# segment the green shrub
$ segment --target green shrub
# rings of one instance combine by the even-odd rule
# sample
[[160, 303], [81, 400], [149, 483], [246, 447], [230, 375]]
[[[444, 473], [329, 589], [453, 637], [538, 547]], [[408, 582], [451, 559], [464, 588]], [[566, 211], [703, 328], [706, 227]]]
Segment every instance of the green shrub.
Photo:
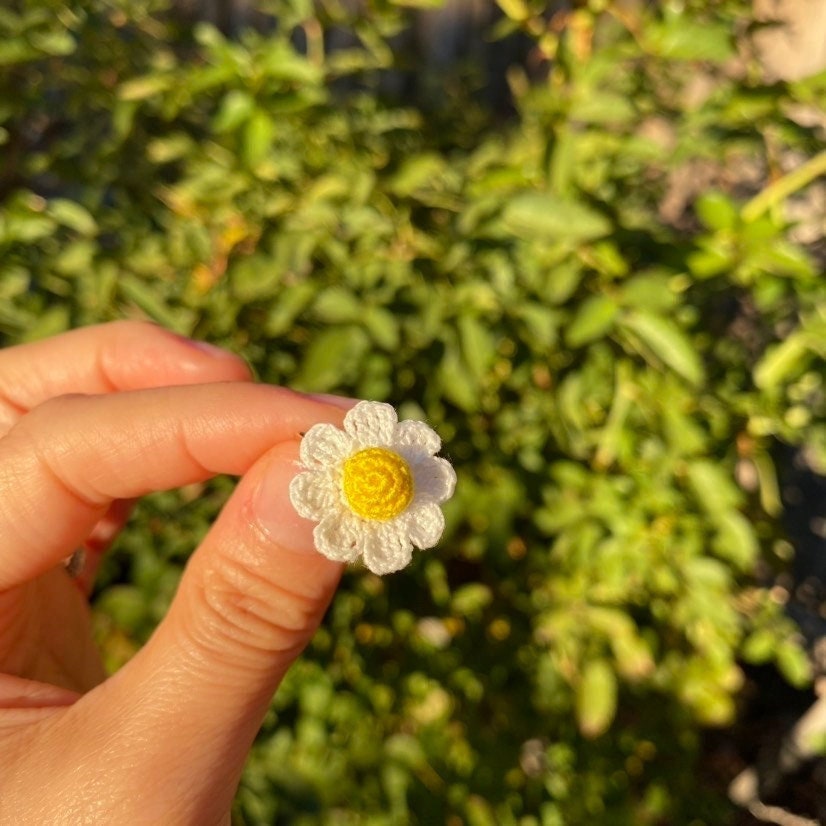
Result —
[[[534, 44], [528, 65], [508, 70], [516, 113], [508, 121], [479, 102], [473, 68], [459, 72], [433, 105], [385, 100], [375, 90], [395, 65], [388, 39], [412, 26], [411, 3], [369, 3], [361, 18], [331, 0], [317, 18], [308, 3], [273, 2], [281, 23], [273, 34], [246, 31], [232, 41], [205, 23], [188, 30], [157, 0], [18, 0], [0, 13], [0, 329], [8, 343], [122, 316], [142, 316], [243, 352], [266, 382], [393, 401], [405, 415], [425, 416], [440, 432], [461, 479], [440, 550], [417, 557], [409, 572], [386, 579], [350, 572], [323, 626], [277, 696], [254, 750], [236, 802], [238, 823], [437, 824], [722, 823], [729, 808], [698, 770], [702, 729], [733, 721], [744, 662], [774, 663], [793, 685], [808, 682], [808, 661], [768, 586], [789, 557], [771, 451], [778, 441], [805, 445], [812, 460], [826, 469], [826, 291], [783, 206], [826, 167], [817, 130], [793, 114], [823, 98], [825, 76], [794, 84], [763, 85], [746, 58], [737, 67], [731, 34], [745, 19], [738, 3], [661, 4], [661, 9], [591, 1], [547, 26], [540, 3], [505, 0], [496, 35], [519, 31]], [[227, 494], [228, 481], [199, 490], [150, 496], [107, 564], [96, 602], [105, 655], [114, 668], [147, 637], [170, 601], [181, 566]], [[336, 25], [357, 32], [359, 46], [326, 53], [322, 31]], [[799, 158], [804, 166], [784, 177], [784, 165]]]

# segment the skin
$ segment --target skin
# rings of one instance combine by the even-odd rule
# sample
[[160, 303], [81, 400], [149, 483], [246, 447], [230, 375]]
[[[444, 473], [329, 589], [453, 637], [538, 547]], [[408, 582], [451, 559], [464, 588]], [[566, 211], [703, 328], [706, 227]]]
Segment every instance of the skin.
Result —
[[[246, 755], [280, 680], [317, 628], [341, 575], [341, 567], [313, 551], [311, 523], [298, 517], [288, 501], [288, 485], [295, 473], [299, 435], [318, 421], [340, 425], [349, 402], [304, 396], [284, 389], [252, 383], [246, 364], [229, 352], [204, 349], [151, 324], [119, 322], [74, 331], [50, 340], [0, 350], [0, 824], [226, 824]], [[100, 556], [126, 521], [132, 500], [146, 493], [202, 481], [220, 472], [241, 476], [235, 491], [186, 568], [172, 607], [147, 644], [116, 674], [107, 678], [91, 638], [87, 597]], [[70, 578], [61, 562], [80, 546], [87, 549], [87, 565], [78, 579]]]

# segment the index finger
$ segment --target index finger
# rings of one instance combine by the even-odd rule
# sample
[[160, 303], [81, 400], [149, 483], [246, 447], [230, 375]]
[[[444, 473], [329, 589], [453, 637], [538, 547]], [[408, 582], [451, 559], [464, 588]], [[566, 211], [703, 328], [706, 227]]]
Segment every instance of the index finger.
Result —
[[316, 422], [340, 423], [345, 411], [284, 388], [240, 382], [149, 389], [98, 396], [67, 396], [50, 400], [22, 418], [0, 443], [0, 590], [18, 585], [50, 569], [84, 539], [113, 500], [137, 497], [152, 491], [182, 486], [222, 473], [241, 475], [274, 444], [296, 438]]
[[26, 412], [52, 397], [68, 393], [105, 393], [149, 387], [223, 381], [239, 381], [251, 378], [249, 369], [242, 359], [227, 351], [187, 339], [149, 322], [125, 320], [80, 328], [48, 339], [14, 346], [0, 350], [0, 435], [4, 434]]

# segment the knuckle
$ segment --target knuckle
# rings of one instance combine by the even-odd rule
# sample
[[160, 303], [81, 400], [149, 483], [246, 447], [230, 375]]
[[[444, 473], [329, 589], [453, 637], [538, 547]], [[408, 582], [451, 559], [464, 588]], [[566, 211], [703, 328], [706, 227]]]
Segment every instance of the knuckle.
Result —
[[31, 409], [20, 421], [20, 425], [25, 429], [37, 430], [45, 424], [53, 425], [55, 421], [64, 422], [67, 415], [88, 398], [88, 394], [78, 393], [65, 393], [48, 398]]
[[96, 509], [107, 503], [109, 498], [93, 488], [74, 472], [71, 458], [84, 450], [95, 437], [93, 431], [78, 433], [72, 424], [80, 419], [87, 420], [86, 402], [89, 397], [85, 394], [76, 393], [56, 396], [43, 402], [15, 423], [8, 435], [6, 444], [21, 479], [31, 481], [32, 475], [47, 478], [52, 485], [58, 485], [61, 495], [66, 494], [84, 506]]
[[122, 375], [124, 367], [133, 359], [136, 347], [142, 347], [151, 341], [169, 335], [157, 325], [148, 321], [127, 319], [110, 322], [103, 327], [104, 334], [101, 338], [97, 355], [97, 365], [101, 380], [113, 390], [120, 388], [118, 377]]
[[74, 410], [88, 396], [78, 393], [69, 393], [55, 396], [45, 400], [34, 407], [17, 421], [10, 432], [16, 438], [25, 439], [30, 444], [38, 449], [48, 447], [50, 438], [55, 431], [55, 423], [60, 423], [63, 430], [70, 416], [74, 415]]
[[283, 653], [303, 645], [317, 623], [321, 609], [315, 601], [272, 579], [255, 561], [234, 554], [225, 554], [207, 563], [197, 575], [198, 625], [204, 638], [200, 642], [207, 646], [217, 646], [224, 650], [227, 644], [252, 652]]
[[16, 420], [27, 412], [28, 407], [24, 401], [16, 396], [12, 387], [9, 381], [4, 375], [0, 374], [0, 405], [5, 413], [7, 418], [11, 420]]

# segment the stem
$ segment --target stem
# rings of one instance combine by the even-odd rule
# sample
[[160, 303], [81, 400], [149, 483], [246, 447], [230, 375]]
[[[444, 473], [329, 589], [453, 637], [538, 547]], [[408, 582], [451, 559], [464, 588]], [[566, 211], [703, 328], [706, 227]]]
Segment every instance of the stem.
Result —
[[796, 169], [779, 178], [746, 203], [741, 212], [742, 219], [747, 222], [755, 220], [772, 207], [806, 186], [812, 181], [826, 172], [826, 151], [825, 149]]
[[323, 66], [325, 54], [324, 53], [324, 34], [322, 26], [317, 18], [311, 18], [304, 22], [303, 26], [307, 42], [307, 55], [310, 62], [319, 67]]

